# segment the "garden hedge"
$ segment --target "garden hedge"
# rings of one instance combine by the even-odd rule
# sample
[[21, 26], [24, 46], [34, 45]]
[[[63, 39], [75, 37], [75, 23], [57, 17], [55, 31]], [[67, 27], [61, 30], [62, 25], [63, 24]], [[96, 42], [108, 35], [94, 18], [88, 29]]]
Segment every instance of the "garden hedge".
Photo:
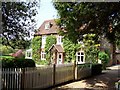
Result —
[[20, 68], [31, 67], [35, 67], [35, 62], [34, 61], [30, 59], [18, 58], [8, 58], [2, 57], [1, 60], [3, 69], [4, 68]]

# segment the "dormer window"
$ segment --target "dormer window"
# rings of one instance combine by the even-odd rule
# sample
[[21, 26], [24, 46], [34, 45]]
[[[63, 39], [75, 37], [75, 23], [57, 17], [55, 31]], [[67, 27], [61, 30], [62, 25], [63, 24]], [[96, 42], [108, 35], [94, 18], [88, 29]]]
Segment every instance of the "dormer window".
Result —
[[49, 22], [45, 24], [45, 28], [46, 30], [50, 29], [50, 22]]

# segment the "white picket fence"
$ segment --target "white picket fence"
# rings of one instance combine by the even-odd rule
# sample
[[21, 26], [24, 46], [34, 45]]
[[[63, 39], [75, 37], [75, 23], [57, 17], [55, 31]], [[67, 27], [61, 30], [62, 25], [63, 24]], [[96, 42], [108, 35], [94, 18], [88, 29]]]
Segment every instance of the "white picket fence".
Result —
[[[2, 84], [3, 90], [11, 90], [9, 89], [22, 90], [34, 89], [41, 88], [46, 88], [60, 84], [68, 81], [82, 78], [89, 76], [90, 74], [87, 75], [87, 74], [90, 69], [89, 67], [82, 67], [85, 65], [81, 65], [81, 69], [77, 70], [75, 69], [74, 64], [62, 64], [60, 65], [53, 65], [41, 67], [31, 68], [2, 68]], [[75, 72], [78, 75], [76, 76], [75, 77]]]

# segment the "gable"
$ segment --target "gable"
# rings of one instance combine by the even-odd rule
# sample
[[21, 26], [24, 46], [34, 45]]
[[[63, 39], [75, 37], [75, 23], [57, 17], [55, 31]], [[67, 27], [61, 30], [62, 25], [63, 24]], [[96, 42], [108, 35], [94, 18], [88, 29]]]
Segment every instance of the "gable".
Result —
[[36, 35], [44, 35], [53, 34], [57, 34], [58, 32], [59, 27], [56, 25], [55, 20], [56, 19], [51, 19], [53, 20], [48, 20], [44, 21], [42, 25], [40, 27], [37, 33], [34, 34]]

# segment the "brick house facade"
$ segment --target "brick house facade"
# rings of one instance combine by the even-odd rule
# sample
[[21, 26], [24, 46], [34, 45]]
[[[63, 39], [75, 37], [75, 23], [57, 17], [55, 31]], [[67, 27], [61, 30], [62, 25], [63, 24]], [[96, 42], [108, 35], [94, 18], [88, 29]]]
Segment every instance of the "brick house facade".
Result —
[[[61, 36], [58, 34], [60, 29], [59, 28], [56, 24], [54, 19], [51, 20], [47, 20], [42, 23], [44, 24], [42, 24], [37, 32], [34, 36], [41, 36], [42, 38], [41, 53], [41, 60], [46, 60], [46, 59], [45, 55], [46, 57], [45, 48], [45, 44], [47, 44], [46, 41], [47, 36], [52, 35], [54, 35], [56, 38], [57, 42], [54, 46], [53, 44], [49, 50], [51, 54], [51, 63], [60, 64], [64, 63], [64, 56], [65, 54], [62, 40], [63, 38], [63, 36]], [[76, 59], [78, 62], [79, 63], [84, 63], [85, 60], [82, 59], [86, 59], [84, 57], [84, 52], [79, 51], [77, 52], [76, 53]]]

